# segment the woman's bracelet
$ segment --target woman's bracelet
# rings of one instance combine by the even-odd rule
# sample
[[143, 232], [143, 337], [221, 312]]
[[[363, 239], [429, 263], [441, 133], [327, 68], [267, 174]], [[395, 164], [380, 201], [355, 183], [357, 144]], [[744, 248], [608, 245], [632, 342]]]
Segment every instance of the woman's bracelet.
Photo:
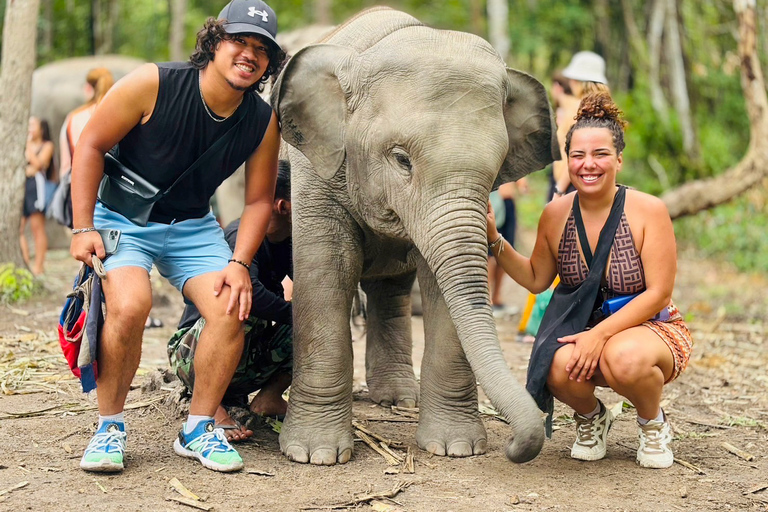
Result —
[[239, 264], [243, 266], [248, 270], [250, 270], [250, 265], [244, 262], [233, 258], [228, 260], [228, 263], [234, 262]]
[[89, 227], [77, 229], [72, 229], [72, 234], [75, 235], [77, 234], [89, 232], [96, 231], [96, 228], [92, 226], [93, 227]]
[[500, 245], [501, 246], [499, 250], [497, 255], [500, 255], [502, 251], [503, 253], [504, 248], [503, 241], [504, 243], [504, 238], [500, 233], [499, 236], [494, 242], [488, 244], [489, 248], [493, 252], [495, 252], [496, 247]]

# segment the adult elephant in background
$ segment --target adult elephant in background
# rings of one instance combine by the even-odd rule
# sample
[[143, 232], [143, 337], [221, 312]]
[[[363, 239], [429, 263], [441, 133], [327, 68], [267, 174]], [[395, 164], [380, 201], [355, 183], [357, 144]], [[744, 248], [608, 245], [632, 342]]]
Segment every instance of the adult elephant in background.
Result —
[[[486, 452], [486, 433], [478, 412], [475, 375], [493, 404], [512, 424], [514, 436], [505, 453], [515, 462], [529, 461], [539, 453], [545, 436], [541, 416], [532, 398], [510, 373], [500, 350], [487, 288], [486, 204], [492, 187], [542, 168], [558, 156], [554, 125], [544, 86], [528, 75], [508, 68], [489, 44], [475, 35], [429, 28], [407, 14], [386, 8], [371, 8], [345, 23], [321, 43], [303, 49], [289, 62], [273, 90], [272, 103], [280, 119], [292, 166], [294, 269], [294, 374], [288, 413], [280, 435], [281, 450], [292, 460], [326, 465], [348, 461], [352, 453], [352, 349], [348, 313], [359, 281], [368, 296], [366, 379], [374, 402], [421, 407], [416, 441], [421, 448], [438, 455], [467, 456]], [[420, 388], [414, 377], [411, 355], [410, 289], [417, 274], [421, 286], [425, 329], [425, 345]]]
[[55, 61], [37, 68], [33, 73], [32, 90], [31, 115], [48, 121], [54, 141], [58, 147], [58, 135], [66, 115], [72, 110], [85, 102], [84, 85], [86, 81], [86, 76], [91, 69], [102, 67], [109, 69], [117, 80], [143, 63], [140, 59], [116, 55], [102, 55], [66, 59]]

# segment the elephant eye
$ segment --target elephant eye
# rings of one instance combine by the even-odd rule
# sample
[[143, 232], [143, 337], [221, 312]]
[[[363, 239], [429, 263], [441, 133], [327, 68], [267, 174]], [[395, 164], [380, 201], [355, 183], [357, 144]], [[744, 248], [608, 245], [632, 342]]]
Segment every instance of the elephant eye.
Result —
[[393, 149], [393, 155], [398, 164], [405, 170], [409, 172], [412, 171], [412, 165], [411, 160], [409, 156], [406, 152], [401, 149]]

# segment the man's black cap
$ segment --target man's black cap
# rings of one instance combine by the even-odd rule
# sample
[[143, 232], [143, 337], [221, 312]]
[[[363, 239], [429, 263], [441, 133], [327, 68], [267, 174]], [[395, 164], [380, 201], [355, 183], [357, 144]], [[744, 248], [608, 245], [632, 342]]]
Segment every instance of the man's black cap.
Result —
[[276, 42], [277, 26], [277, 18], [273, 10], [264, 2], [260, 0], [233, 0], [225, 6], [218, 16], [218, 20], [226, 20], [223, 29], [230, 34], [253, 34], [265, 37], [279, 48], [281, 46]]

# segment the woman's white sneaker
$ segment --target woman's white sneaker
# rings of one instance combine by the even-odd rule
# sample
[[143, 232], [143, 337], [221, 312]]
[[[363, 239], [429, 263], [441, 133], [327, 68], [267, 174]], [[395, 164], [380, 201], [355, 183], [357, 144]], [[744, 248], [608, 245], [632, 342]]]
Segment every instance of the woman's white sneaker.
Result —
[[614, 418], [610, 410], [609, 411], [600, 401], [600, 412], [591, 418], [588, 418], [577, 413], [574, 413], [574, 419], [577, 425], [577, 438], [571, 450], [571, 457], [575, 459], [587, 461], [593, 461], [602, 459], [606, 454], [606, 438]]
[[672, 439], [671, 430], [666, 414], [663, 414], [663, 421], [650, 421], [645, 425], [638, 424], [639, 441], [640, 445], [637, 454], [637, 461], [640, 466], [648, 468], [654, 468], [658, 469], [671, 467], [674, 461], [674, 457], [669, 445]]

